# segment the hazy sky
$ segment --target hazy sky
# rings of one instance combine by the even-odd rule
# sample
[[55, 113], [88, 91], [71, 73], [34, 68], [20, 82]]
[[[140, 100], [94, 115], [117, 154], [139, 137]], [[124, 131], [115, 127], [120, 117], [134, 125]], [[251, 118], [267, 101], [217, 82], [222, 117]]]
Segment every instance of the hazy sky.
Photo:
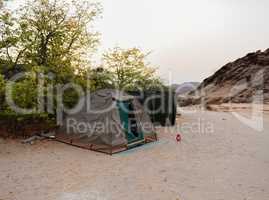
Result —
[[99, 28], [103, 34], [103, 44], [106, 48], [118, 45], [125, 47], [137, 46], [147, 50], [154, 50], [149, 59], [153, 65], [159, 67], [159, 72], [164, 79], [168, 80], [170, 72], [172, 74], [173, 82], [180, 83], [186, 81], [201, 81], [222, 66], [228, 62], [243, 56], [249, 52], [257, 50], [269, 48], [269, 1], [267, 0], [164, 0], [103, 0], [104, 12], [104, 17], [101, 22]]
[[127, 47], [139, 47], [146, 51], [153, 51], [149, 59], [153, 66], [158, 67], [160, 76], [167, 81], [172, 77], [172, 83], [180, 83], [186, 81], [201, 81], [206, 78], [222, 66], [228, 62], [243, 56], [249, 52], [269, 48], [269, 11], [269, 0], [159, 0], [100, 0], [103, 4], [104, 9], [103, 18], [99, 20], [96, 27], [102, 34], [102, 46], [100, 51], [116, 46]]

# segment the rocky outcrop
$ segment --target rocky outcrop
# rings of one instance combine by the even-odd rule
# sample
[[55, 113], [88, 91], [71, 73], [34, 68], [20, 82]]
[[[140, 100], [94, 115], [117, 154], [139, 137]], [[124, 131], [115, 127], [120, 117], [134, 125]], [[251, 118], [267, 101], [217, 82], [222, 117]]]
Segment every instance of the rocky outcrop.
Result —
[[250, 103], [254, 101], [259, 102], [269, 103], [269, 49], [263, 52], [259, 51], [247, 54], [246, 56], [235, 61], [227, 64], [211, 76], [203, 81], [197, 89], [197, 90], [190, 93], [187, 98], [189, 102], [199, 103], [203, 101], [208, 104], [218, 104], [230, 102], [237, 103]]

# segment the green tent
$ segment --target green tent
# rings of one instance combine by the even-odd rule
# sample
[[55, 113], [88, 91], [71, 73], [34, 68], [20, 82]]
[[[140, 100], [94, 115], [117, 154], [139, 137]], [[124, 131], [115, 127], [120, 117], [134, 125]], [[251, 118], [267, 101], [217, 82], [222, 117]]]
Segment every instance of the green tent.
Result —
[[81, 105], [79, 110], [64, 117], [62, 124], [56, 135], [56, 139], [59, 141], [88, 149], [102, 152], [112, 154], [150, 142], [157, 141], [157, 136], [154, 127], [148, 115], [145, 111], [144, 108], [134, 96], [127, 95], [123, 92], [115, 90], [101, 90], [86, 97], [84, 97], [79, 101]]

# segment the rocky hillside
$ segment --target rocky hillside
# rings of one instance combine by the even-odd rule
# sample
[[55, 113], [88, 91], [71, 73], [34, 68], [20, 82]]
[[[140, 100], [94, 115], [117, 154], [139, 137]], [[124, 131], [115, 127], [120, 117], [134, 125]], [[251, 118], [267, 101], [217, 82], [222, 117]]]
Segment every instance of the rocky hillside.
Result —
[[195, 92], [191, 92], [186, 99], [183, 100], [183, 104], [196, 104], [201, 102], [201, 100], [209, 104], [218, 104], [231, 102], [236, 103], [250, 103], [257, 100], [263, 98], [264, 103], [269, 103], [269, 50], [268, 48], [265, 52], [259, 51], [252, 53], [247, 54], [246, 56], [239, 59], [233, 62], [229, 63], [224, 66], [214, 74], [208, 78], [204, 80]]

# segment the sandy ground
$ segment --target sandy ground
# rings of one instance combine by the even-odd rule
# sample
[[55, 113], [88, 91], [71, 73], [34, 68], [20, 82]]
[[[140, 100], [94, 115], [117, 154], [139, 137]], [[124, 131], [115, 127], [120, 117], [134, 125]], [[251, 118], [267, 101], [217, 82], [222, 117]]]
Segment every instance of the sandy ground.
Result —
[[[230, 113], [224, 112], [210, 112], [185, 113], [179, 118], [178, 127], [167, 130], [158, 129], [160, 139], [157, 143], [151, 144], [122, 153], [110, 156], [77, 148], [51, 141], [39, 142], [33, 145], [23, 145], [16, 141], [0, 141], [0, 200], [48, 200], [52, 199], [63, 200], [117, 200], [121, 199], [164, 200], [269, 200], [269, 117], [265, 114], [264, 125], [264, 130], [260, 132], [246, 126]], [[178, 131], [182, 133], [183, 142], [178, 143], [175, 138]]]

